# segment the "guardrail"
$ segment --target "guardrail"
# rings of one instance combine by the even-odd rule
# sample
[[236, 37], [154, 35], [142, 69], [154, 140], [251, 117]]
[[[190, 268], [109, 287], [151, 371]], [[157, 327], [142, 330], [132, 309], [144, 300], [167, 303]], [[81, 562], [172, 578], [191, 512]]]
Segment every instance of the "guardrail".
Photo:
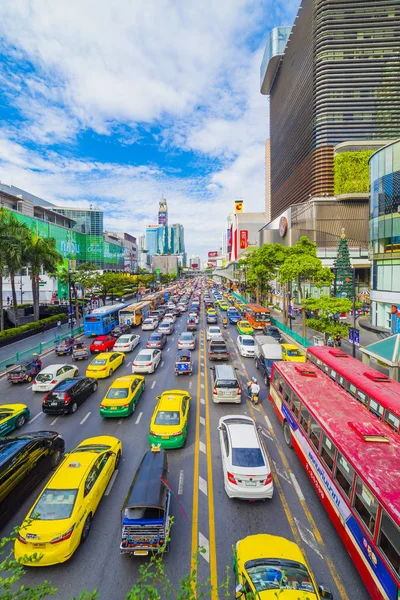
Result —
[[305, 338], [289, 328], [275, 318], [271, 317], [271, 323], [304, 347], [307, 348], [314, 345]]
[[235, 292], [232, 292], [233, 297], [234, 296], [243, 303], [246, 304], [248, 303], [248, 301], [240, 295]]
[[48, 341], [42, 342], [35, 346], [21, 352], [17, 352], [12, 356], [0, 362], [0, 374], [7, 370], [7, 365], [12, 365], [31, 358], [33, 354], [41, 355], [47, 350], [54, 347], [56, 343], [57, 343], [72, 336], [77, 336], [83, 333], [84, 328], [83, 325], [61, 335], [55, 335], [53, 339]]

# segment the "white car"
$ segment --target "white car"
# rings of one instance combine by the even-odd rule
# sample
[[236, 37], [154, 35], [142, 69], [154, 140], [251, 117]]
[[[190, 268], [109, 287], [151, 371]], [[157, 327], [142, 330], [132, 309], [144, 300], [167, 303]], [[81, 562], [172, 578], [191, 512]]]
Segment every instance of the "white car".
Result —
[[175, 314], [171, 312], [167, 312], [164, 316], [164, 320], [169, 320], [170, 322], [175, 323], [176, 321], [176, 316]]
[[167, 335], [173, 334], [172, 333], [174, 329], [174, 325], [172, 322], [163, 320], [160, 324], [157, 331], [161, 333], [165, 333]]
[[188, 318], [191, 319], [195, 319], [197, 325], [199, 322], [199, 316], [197, 312], [195, 311], [190, 311], [188, 314]]
[[240, 354], [244, 357], [254, 357], [255, 353], [255, 345], [253, 336], [249, 335], [239, 335], [237, 338], [237, 346]]
[[207, 340], [211, 340], [214, 337], [221, 337], [222, 335], [222, 333], [220, 328], [221, 327], [212, 325], [208, 327], [207, 332]]
[[124, 334], [118, 338], [113, 348], [113, 350], [121, 352], [131, 352], [140, 342], [140, 336], [137, 334]]
[[161, 350], [155, 349], [142, 349], [137, 355], [132, 363], [132, 373], [153, 373], [158, 366], [161, 361], [162, 355]]
[[196, 346], [195, 335], [194, 333], [189, 331], [189, 332], [186, 331], [181, 333], [178, 339], [178, 349], [185, 349], [194, 350]]
[[55, 365], [50, 365], [41, 370], [36, 376], [32, 388], [32, 392], [46, 392], [50, 391], [63, 380], [79, 376], [79, 372], [77, 366], [66, 364], [53, 364]]
[[158, 327], [159, 323], [158, 319], [154, 317], [147, 317], [142, 323], [142, 331], [149, 330], [154, 330]]
[[227, 415], [220, 418], [218, 427], [220, 440], [224, 485], [228, 497], [251, 500], [273, 498], [273, 478], [267, 455], [260, 437], [254, 420], [249, 417], [238, 415]]
[[178, 308], [179, 308], [181, 312], [186, 312], [187, 308], [187, 305], [185, 304], [178, 304]]

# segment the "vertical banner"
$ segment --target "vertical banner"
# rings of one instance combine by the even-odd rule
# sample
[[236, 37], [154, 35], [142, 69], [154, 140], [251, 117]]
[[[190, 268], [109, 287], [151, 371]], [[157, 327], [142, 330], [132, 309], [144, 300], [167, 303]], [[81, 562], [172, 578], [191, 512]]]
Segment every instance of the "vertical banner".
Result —
[[232, 225], [227, 231], [227, 250], [228, 254], [230, 254], [232, 250]]
[[391, 320], [391, 333], [394, 334], [400, 333], [400, 307], [396, 305], [392, 305], [391, 312], [392, 317]]
[[244, 249], [248, 247], [248, 230], [240, 230], [240, 249]]
[[235, 200], [235, 211], [236, 213], [240, 213], [243, 212], [243, 200]]

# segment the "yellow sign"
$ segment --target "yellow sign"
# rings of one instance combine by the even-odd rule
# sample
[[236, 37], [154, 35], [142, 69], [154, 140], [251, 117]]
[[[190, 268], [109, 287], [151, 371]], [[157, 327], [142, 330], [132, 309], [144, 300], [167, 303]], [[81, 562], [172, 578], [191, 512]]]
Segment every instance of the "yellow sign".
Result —
[[236, 213], [240, 213], [243, 212], [243, 204], [244, 204], [242, 200], [235, 200], [235, 211]]

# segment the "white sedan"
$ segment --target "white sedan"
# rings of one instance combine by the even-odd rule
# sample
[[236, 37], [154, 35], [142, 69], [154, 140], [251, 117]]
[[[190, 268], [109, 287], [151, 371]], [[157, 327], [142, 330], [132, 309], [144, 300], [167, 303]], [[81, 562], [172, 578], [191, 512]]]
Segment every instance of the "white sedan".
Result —
[[153, 373], [160, 363], [162, 358], [162, 354], [161, 350], [155, 349], [142, 349], [137, 355], [132, 363], [132, 373]]
[[219, 337], [223, 335], [219, 326], [209, 326], [207, 330], [207, 340], [211, 340], [214, 337]]
[[254, 420], [249, 417], [238, 415], [228, 415], [220, 418], [218, 427], [219, 433], [225, 491], [230, 498], [252, 500], [272, 498], [273, 494], [273, 478], [267, 455], [259, 436], [257, 427]]
[[113, 350], [121, 352], [131, 352], [140, 342], [140, 336], [136, 334], [124, 334], [118, 338], [113, 348]]
[[63, 364], [53, 364], [55, 365], [50, 365], [41, 370], [35, 378], [32, 388], [32, 392], [47, 392], [52, 390], [57, 385], [64, 380], [79, 376], [79, 371], [77, 367], [73, 365]]
[[163, 320], [160, 324], [157, 331], [160, 333], [164, 333], [167, 335], [173, 334], [172, 333], [174, 329], [174, 324], [170, 321], [169, 320], [165, 321]]
[[175, 314], [171, 312], [167, 312], [164, 316], [164, 320], [168, 320], [175, 324], [176, 321], [176, 316]]
[[239, 335], [237, 338], [237, 346], [240, 354], [244, 357], [254, 357], [255, 353], [255, 347], [254, 340], [253, 336], [247, 335]]
[[149, 330], [154, 330], [158, 327], [159, 323], [159, 319], [152, 317], [147, 317], [142, 323], [142, 331]]

